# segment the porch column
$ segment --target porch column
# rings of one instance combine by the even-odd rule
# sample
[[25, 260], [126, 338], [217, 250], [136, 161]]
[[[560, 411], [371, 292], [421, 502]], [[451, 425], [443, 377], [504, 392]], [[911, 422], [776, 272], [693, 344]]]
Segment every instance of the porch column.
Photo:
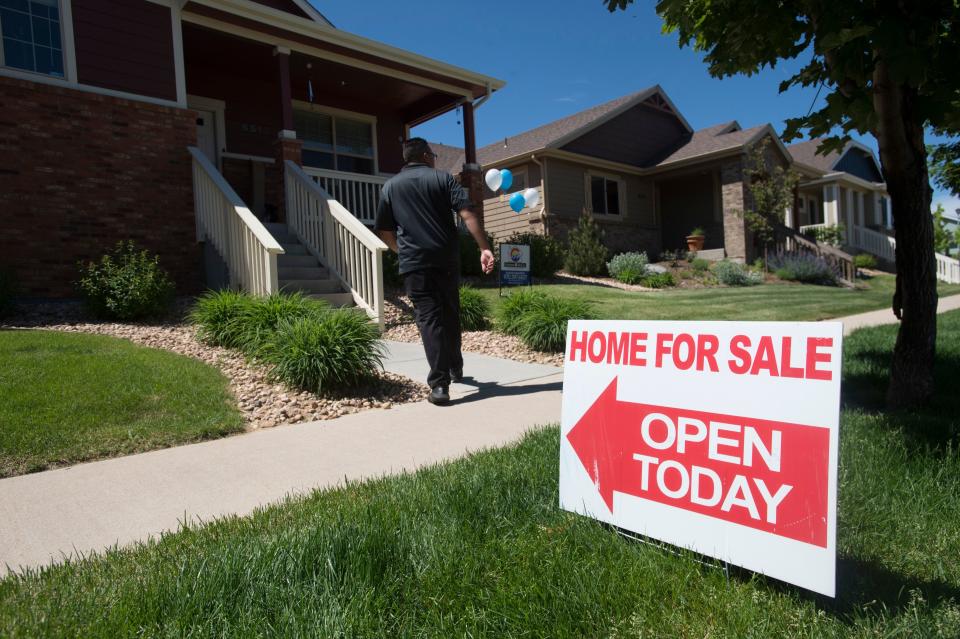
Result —
[[484, 201], [480, 166], [477, 164], [474, 113], [474, 107], [472, 101], [468, 100], [462, 104], [463, 116], [464, 142], [465, 163], [460, 176], [460, 182], [467, 190], [472, 203], [474, 212], [478, 215], [481, 227], [483, 229], [483, 209]]
[[856, 192], [857, 202], [857, 225], [862, 227], [866, 227], [865, 210], [865, 193], [859, 191]]
[[285, 162], [289, 160], [301, 166], [301, 156], [302, 142], [296, 138], [293, 120], [292, 97], [290, 79], [290, 49], [277, 46], [274, 50], [274, 56], [277, 61], [277, 74], [279, 87], [280, 113], [280, 121], [281, 127], [277, 139], [274, 143], [274, 153], [275, 163], [273, 167], [273, 176], [271, 182], [275, 189], [272, 200], [276, 208], [276, 221], [285, 221], [286, 217], [285, 206]]
[[720, 171], [721, 197], [723, 228], [723, 238], [725, 255], [732, 260], [743, 263], [748, 260], [748, 236], [743, 213], [745, 209], [745, 196], [746, 186], [742, 166], [742, 161], [739, 157], [722, 164]]
[[823, 185], [823, 212], [824, 224], [828, 226], [836, 226], [839, 222], [837, 196], [836, 187], [833, 185]]
[[885, 203], [885, 219], [886, 225], [888, 229], [893, 229], [894, 225], [894, 220], [892, 212], [891, 199], [887, 194], [886, 196], [882, 196]]

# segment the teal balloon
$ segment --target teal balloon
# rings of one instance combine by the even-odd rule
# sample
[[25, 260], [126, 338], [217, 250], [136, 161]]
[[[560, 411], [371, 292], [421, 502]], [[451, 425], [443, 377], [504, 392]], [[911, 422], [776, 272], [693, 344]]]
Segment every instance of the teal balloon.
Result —
[[505, 191], [509, 190], [512, 184], [513, 179], [512, 172], [508, 169], [502, 169], [501, 172], [501, 184], [500, 188]]
[[520, 213], [526, 205], [525, 199], [522, 193], [518, 192], [511, 195], [509, 200], [509, 204], [512, 210], [516, 213]]

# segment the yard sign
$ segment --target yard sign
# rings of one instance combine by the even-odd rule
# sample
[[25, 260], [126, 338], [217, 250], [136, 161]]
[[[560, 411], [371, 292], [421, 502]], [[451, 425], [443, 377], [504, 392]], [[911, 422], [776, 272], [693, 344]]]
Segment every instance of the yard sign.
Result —
[[530, 275], [531, 261], [529, 245], [513, 244], [500, 244], [500, 286], [521, 285], [531, 285]]
[[723, 322], [569, 321], [565, 356], [560, 463], [560, 507], [643, 535], [686, 548], [833, 597], [835, 593], [836, 491], [842, 324], [835, 322]]

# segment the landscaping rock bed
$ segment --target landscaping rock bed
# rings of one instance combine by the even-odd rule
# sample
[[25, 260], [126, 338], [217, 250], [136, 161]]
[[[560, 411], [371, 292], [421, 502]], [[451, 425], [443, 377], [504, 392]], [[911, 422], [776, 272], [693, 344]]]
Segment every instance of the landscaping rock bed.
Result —
[[[543, 353], [529, 349], [516, 337], [489, 330], [487, 331], [467, 331], [462, 333], [462, 351], [471, 352], [528, 363], [536, 363], [563, 367], [563, 354]], [[420, 342], [420, 336], [413, 319], [412, 304], [405, 296], [395, 293], [387, 296], [385, 318], [385, 339], [406, 342]]]
[[330, 419], [372, 408], [390, 408], [394, 405], [422, 400], [428, 391], [426, 386], [404, 377], [381, 371], [368, 387], [355, 389], [348, 395], [317, 395], [296, 390], [270, 380], [266, 369], [246, 360], [243, 355], [230, 350], [201, 343], [196, 337], [194, 328], [183, 320], [190, 302], [180, 302], [176, 312], [166, 321], [151, 323], [119, 323], [95, 321], [86, 316], [79, 305], [67, 303], [50, 303], [22, 305], [16, 314], [0, 323], [1, 328], [24, 328], [102, 334], [125, 339], [148, 347], [164, 349], [201, 360], [220, 369], [230, 381], [230, 386], [250, 430], [286, 424]]

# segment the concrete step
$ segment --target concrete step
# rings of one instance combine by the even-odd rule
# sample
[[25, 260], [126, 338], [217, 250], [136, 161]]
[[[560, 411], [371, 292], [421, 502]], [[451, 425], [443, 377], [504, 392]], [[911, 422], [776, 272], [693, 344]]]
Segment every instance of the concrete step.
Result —
[[325, 279], [329, 278], [329, 269], [315, 265], [310, 267], [304, 266], [290, 267], [278, 266], [278, 276], [280, 280], [302, 280]]
[[288, 292], [295, 291], [299, 291], [305, 293], [336, 293], [343, 292], [339, 282], [332, 279], [279, 279], [279, 285], [281, 289]]
[[349, 293], [342, 292], [338, 293], [317, 293], [305, 295], [307, 298], [321, 300], [325, 301], [335, 308], [354, 306], [353, 296]]
[[284, 255], [293, 256], [301, 256], [309, 254], [306, 248], [301, 244], [297, 242], [290, 242], [286, 243], [280, 243], [285, 252]]
[[318, 265], [318, 261], [314, 256], [307, 254], [308, 255], [296, 254], [283, 254], [278, 256], [278, 268], [313, 267]]

